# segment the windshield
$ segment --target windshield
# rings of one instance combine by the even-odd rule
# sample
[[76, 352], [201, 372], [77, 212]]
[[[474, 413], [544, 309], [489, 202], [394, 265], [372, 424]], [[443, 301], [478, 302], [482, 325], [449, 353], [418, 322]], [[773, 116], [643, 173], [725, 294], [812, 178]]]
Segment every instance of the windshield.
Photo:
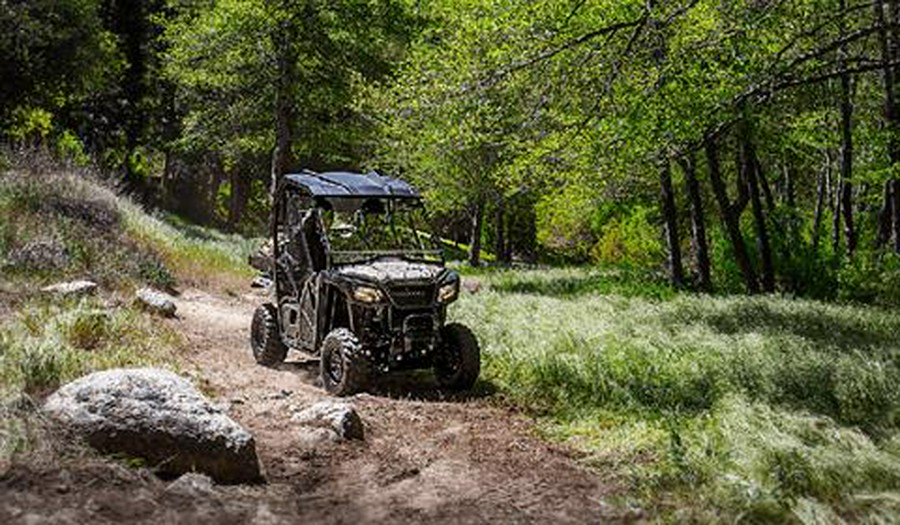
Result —
[[440, 253], [436, 248], [429, 235], [423, 207], [418, 201], [409, 201], [378, 199], [367, 199], [363, 200], [345, 200], [330, 209], [323, 210], [322, 218], [330, 245], [333, 262], [338, 264], [361, 261], [383, 256], [393, 256], [429, 260], [440, 260]]

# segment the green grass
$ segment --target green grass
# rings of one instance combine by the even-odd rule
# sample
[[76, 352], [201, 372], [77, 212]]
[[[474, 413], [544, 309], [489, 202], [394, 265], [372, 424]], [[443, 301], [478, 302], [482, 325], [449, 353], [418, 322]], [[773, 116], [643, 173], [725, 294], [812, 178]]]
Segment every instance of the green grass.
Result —
[[677, 295], [640, 279], [628, 286], [626, 277], [612, 276], [612, 285], [599, 284], [602, 273], [571, 269], [540, 272], [481, 273], [490, 290], [474, 295], [464, 295], [451, 315], [474, 328], [484, 349], [483, 377], [497, 385], [504, 396], [538, 414], [542, 433], [587, 451], [589, 464], [629, 489], [622, 505], [637, 505], [664, 519], [710, 521], [789, 521], [810, 522], [898, 515], [900, 499], [900, 317], [894, 311], [770, 297], [720, 297]]
[[14, 455], [21, 454], [41, 445], [28, 430], [40, 418], [29, 408], [34, 402], [66, 382], [96, 370], [128, 366], [173, 366], [175, 353], [182, 345], [180, 337], [164, 325], [133, 307], [110, 307], [97, 297], [77, 300], [33, 299], [24, 304], [13, 318], [0, 325], [0, 414], [0, 466], [7, 464]]

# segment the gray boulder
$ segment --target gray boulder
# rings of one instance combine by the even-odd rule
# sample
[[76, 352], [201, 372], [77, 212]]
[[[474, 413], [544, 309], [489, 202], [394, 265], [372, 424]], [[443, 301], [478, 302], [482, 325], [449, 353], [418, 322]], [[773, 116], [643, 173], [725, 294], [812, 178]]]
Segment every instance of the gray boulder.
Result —
[[71, 297], [89, 295], [94, 293], [97, 288], [97, 284], [88, 280], [76, 280], [78, 281], [65, 282], [47, 286], [41, 289], [42, 292], [63, 297]]
[[176, 305], [170, 296], [164, 293], [148, 288], [142, 288], [136, 292], [136, 301], [141, 307], [151, 312], [167, 317], [174, 317], [177, 309]]
[[48, 398], [44, 405], [44, 412], [64, 427], [85, 438], [90, 445], [104, 452], [125, 454], [145, 459], [159, 474], [174, 475], [195, 471], [204, 473], [220, 483], [237, 483], [262, 481], [253, 436], [211, 403], [186, 380], [171, 372], [159, 369], [145, 368], [141, 369], [115, 369], [94, 373], [76, 380], [62, 387]]
[[[353, 406], [348, 403], [330, 400], [325, 400], [315, 404], [294, 414], [292, 420], [304, 426], [325, 429], [331, 432], [339, 439], [364, 439], [364, 424]], [[304, 435], [309, 433], [304, 431]]]

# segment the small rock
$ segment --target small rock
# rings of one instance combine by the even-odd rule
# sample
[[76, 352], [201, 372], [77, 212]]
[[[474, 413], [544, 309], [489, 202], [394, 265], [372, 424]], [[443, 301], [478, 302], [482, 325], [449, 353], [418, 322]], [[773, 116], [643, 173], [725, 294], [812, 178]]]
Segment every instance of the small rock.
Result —
[[480, 292], [483, 286], [481, 281], [473, 278], [464, 278], [461, 283], [462, 289], [467, 292], [471, 294], [476, 294]]
[[269, 277], [260, 275], [260, 276], [255, 277], [251, 283], [251, 288], [267, 289], [272, 286], [273, 282]]
[[215, 493], [212, 479], [206, 475], [194, 472], [190, 472], [182, 475], [166, 487], [166, 492], [178, 494], [194, 498], [203, 497], [207, 497]]
[[75, 281], [59, 283], [42, 288], [41, 292], [57, 295], [63, 297], [83, 296], [93, 294], [96, 290], [98, 285], [94, 282], [87, 280], [79, 280]]
[[353, 406], [348, 403], [326, 400], [315, 404], [295, 414], [291, 419], [305, 426], [330, 429], [341, 439], [364, 439], [364, 426], [361, 419]]
[[167, 317], [174, 317], [176, 312], [177, 307], [171, 297], [164, 293], [148, 288], [142, 288], [136, 292], [136, 301], [144, 308], [154, 313]]

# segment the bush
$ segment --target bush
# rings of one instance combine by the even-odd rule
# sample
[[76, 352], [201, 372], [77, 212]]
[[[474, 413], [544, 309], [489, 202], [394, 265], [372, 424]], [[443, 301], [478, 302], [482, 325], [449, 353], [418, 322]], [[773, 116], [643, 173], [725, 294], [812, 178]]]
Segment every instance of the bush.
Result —
[[656, 210], [645, 206], [634, 206], [625, 217], [612, 217], [600, 228], [600, 238], [592, 248], [590, 254], [592, 259], [596, 262], [607, 264], [630, 265], [641, 267], [653, 267], [658, 266], [665, 256], [659, 236], [658, 226], [654, 225], [651, 219]]

